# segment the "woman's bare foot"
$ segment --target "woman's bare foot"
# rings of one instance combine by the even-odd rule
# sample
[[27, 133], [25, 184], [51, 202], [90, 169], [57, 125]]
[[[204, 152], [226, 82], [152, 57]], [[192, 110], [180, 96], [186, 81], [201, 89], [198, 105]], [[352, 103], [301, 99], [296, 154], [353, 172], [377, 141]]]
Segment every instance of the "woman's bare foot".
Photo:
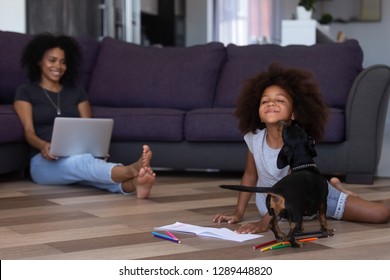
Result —
[[338, 178], [334, 177], [332, 177], [329, 182], [333, 187], [342, 192], [352, 196], [358, 197], [358, 194], [355, 193], [351, 191], [344, 189], [343, 185], [342, 184]]
[[142, 199], [148, 198], [150, 194], [151, 189], [154, 184], [156, 175], [150, 167], [142, 167], [139, 172], [139, 176], [138, 176], [132, 180], [136, 188], [137, 198]]
[[141, 199], [145, 199], [149, 197], [151, 190], [152, 186], [154, 185], [155, 179], [155, 174], [151, 168], [149, 167], [142, 167], [140, 168], [138, 176], [132, 179], [126, 181], [122, 183], [122, 188], [125, 192], [129, 193], [135, 191], [136, 193], [137, 198]]
[[143, 147], [143, 151], [141, 157], [135, 162], [129, 165], [124, 166], [120, 165], [115, 166], [112, 170], [112, 172], [111, 176], [113, 181], [116, 182], [125, 182], [135, 178], [139, 175], [140, 170], [142, 167], [146, 168], [151, 168], [150, 165], [151, 160], [152, 156], [152, 152], [149, 146], [148, 145], [144, 145]]
[[150, 164], [152, 157], [152, 152], [149, 146], [147, 145], [143, 145], [143, 151], [141, 156], [136, 162], [132, 164], [127, 166], [133, 173], [138, 175], [138, 173], [142, 167], [149, 167], [150, 169]]

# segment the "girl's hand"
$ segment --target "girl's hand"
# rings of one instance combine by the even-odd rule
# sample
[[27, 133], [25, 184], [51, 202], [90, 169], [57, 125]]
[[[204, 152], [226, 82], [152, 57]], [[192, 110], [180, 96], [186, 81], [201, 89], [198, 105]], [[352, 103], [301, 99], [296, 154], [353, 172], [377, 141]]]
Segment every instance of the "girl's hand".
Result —
[[219, 223], [226, 222], [232, 224], [240, 222], [242, 219], [242, 217], [236, 214], [230, 214], [226, 215], [222, 214], [218, 214], [213, 218], [213, 222], [215, 223]]
[[268, 219], [263, 219], [259, 221], [260, 222], [246, 224], [241, 226], [240, 228], [235, 231], [236, 232], [242, 234], [252, 234], [265, 232], [268, 230], [269, 226], [269, 221], [266, 220]]

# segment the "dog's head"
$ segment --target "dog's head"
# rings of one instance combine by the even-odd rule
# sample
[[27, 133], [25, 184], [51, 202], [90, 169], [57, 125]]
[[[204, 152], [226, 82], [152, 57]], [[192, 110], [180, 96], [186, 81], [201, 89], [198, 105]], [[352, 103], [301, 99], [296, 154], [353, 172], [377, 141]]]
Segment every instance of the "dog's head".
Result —
[[292, 165], [298, 165], [305, 164], [313, 162], [312, 158], [317, 156], [314, 139], [312, 137], [308, 136], [304, 129], [303, 129], [297, 124], [293, 124], [289, 125], [281, 121], [281, 125], [283, 125], [283, 130], [282, 134], [284, 145], [279, 153], [277, 160], [277, 166], [280, 170], [288, 165], [295, 167]]

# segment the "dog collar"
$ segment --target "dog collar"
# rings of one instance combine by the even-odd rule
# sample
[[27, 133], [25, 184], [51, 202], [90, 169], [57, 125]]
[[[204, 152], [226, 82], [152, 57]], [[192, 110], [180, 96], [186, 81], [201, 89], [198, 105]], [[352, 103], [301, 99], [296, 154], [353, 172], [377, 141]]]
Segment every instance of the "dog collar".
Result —
[[294, 171], [307, 168], [312, 167], [317, 167], [316, 164], [312, 163], [314, 164], [306, 164], [295, 167], [290, 170]]

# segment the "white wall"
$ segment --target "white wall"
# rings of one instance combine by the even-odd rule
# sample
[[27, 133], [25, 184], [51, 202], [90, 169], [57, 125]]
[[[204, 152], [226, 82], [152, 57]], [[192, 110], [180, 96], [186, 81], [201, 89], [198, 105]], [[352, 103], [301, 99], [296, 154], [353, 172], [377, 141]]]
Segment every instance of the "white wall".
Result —
[[[330, 28], [332, 36], [337, 36], [337, 32], [342, 31], [347, 38], [353, 38], [358, 40], [364, 52], [364, 61], [363, 63], [365, 67], [376, 64], [383, 64], [390, 65], [390, 31], [390, 0], [382, 0], [382, 6], [381, 21], [377, 22], [357, 23], [359, 22], [341, 24], [339, 23], [332, 23]], [[383, 147], [381, 158], [377, 172], [377, 176], [382, 177], [390, 177], [390, 107], [389, 105], [387, 115]]]
[[12, 31], [22, 33], [26, 33], [26, 11], [25, 0], [0, 0], [0, 30], [7, 31]]

